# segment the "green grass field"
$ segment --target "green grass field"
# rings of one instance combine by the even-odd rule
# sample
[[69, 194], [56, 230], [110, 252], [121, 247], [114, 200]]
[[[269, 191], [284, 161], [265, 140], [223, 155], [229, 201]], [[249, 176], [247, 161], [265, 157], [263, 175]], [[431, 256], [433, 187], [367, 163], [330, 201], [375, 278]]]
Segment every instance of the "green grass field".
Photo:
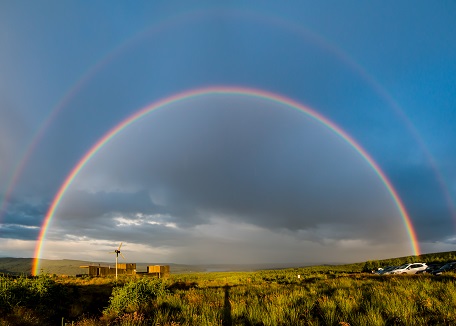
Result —
[[13, 278], [4, 276], [0, 278], [0, 325], [59, 325], [63, 324], [74, 325], [291, 325], [456, 325], [456, 276], [452, 274], [436, 277], [428, 275], [382, 276], [350, 271], [345, 268], [333, 266], [250, 272], [232, 272], [175, 274], [165, 279], [145, 278], [141, 279], [123, 278], [116, 284], [113, 278], [96, 278], [54, 277], [43, 275], [37, 278]]

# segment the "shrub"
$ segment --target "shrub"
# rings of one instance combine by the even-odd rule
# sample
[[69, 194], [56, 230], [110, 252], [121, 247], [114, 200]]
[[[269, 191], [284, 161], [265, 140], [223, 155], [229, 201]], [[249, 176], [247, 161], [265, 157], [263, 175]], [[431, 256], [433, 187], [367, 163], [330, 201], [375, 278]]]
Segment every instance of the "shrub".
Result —
[[108, 315], [113, 315], [117, 316], [126, 313], [130, 313], [140, 311], [146, 311], [150, 310], [152, 304], [157, 297], [164, 295], [167, 291], [163, 282], [161, 279], [151, 279], [143, 278], [138, 280], [132, 280], [123, 286], [114, 288], [109, 301], [109, 306], [105, 309], [104, 313]]
[[36, 278], [19, 277], [19, 278], [4, 277], [0, 278], [0, 313], [5, 315], [10, 313], [14, 315], [15, 311], [21, 311], [32, 312], [49, 321], [53, 320], [59, 316], [65, 309], [67, 303], [65, 299], [66, 297], [63, 287], [58, 284], [47, 275], [42, 275]]

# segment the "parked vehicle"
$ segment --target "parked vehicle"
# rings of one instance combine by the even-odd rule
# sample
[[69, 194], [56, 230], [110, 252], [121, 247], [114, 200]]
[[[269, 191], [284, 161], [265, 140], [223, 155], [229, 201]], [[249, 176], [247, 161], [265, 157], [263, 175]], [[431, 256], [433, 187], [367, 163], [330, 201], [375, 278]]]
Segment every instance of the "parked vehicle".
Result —
[[386, 274], [415, 274], [419, 271], [425, 270], [428, 266], [424, 263], [411, 263], [407, 264], [404, 264], [389, 272], [384, 273]]
[[384, 268], [377, 271], [376, 274], [381, 275], [382, 275], [391, 271], [398, 267], [399, 266], [388, 266]]
[[440, 263], [438, 264], [428, 264], [428, 266], [425, 270], [419, 271], [415, 274], [430, 274], [434, 271], [437, 270], [443, 266], [445, 264]]
[[440, 275], [445, 272], [454, 271], [456, 271], [456, 262], [451, 262], [444, 265], [440, 268], [432, 272], [433, 275]]

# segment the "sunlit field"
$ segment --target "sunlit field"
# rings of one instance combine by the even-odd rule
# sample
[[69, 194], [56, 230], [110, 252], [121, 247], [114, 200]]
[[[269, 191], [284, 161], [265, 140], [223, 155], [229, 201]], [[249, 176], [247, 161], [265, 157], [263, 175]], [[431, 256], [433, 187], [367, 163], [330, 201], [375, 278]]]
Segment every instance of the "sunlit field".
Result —
[[5, 276], [1, 278], [0, 303], [1, 314], [0, 325], [227, 325], [449, 325], [456, 324], [456, 275], [433, 276], [428, 274], [384, 276], [350, 270], [360, 269], [358, 264], [344, 267], [321, 267], [249, 272], [232, 272], [176, 274], [164, 279], [148, 278], [121, 278], [117, 284], [113, 278], [81, 278], [44, 275], [34, 278], [11, 278]]

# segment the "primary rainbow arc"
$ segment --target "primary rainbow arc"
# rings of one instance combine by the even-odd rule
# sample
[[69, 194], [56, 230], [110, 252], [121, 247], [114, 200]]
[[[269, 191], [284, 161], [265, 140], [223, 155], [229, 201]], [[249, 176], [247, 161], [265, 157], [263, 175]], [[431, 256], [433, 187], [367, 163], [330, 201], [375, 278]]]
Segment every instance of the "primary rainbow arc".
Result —
[[124, 120], [109, 131], [95, 143], [85, 155], [81, 158], [68, 175], [55, 196], [46, 214], [36, 245], [32, 270], [33, 275], [37, 275], [39, 271], [39, 261], [46, 234], [55, 212], [66, 191], [78, 174], [87, 163], [102, 147], [123, 130], [142, 117], [155, 110], [191, 98], [214, 94], [242, 95], [260, 98], [285, 105], [303, 112], [331, 130], [343, 139], [357, 151], [376, 173], [390, 194], [399, 211], [411, 242], [412, 249], [415, 255], [420, 255], [420, 250], [416, 233], [414, 229], [410, 218], [401, 199], [390, 181], [378, 165], [366, 151], [349, 135], [337, 125], [317, 112], [293, 100], [280, 95], [265, 91], [251, 88], [223, 86], [212, 86], [183, 92], [166, 98], [145, 107]]

